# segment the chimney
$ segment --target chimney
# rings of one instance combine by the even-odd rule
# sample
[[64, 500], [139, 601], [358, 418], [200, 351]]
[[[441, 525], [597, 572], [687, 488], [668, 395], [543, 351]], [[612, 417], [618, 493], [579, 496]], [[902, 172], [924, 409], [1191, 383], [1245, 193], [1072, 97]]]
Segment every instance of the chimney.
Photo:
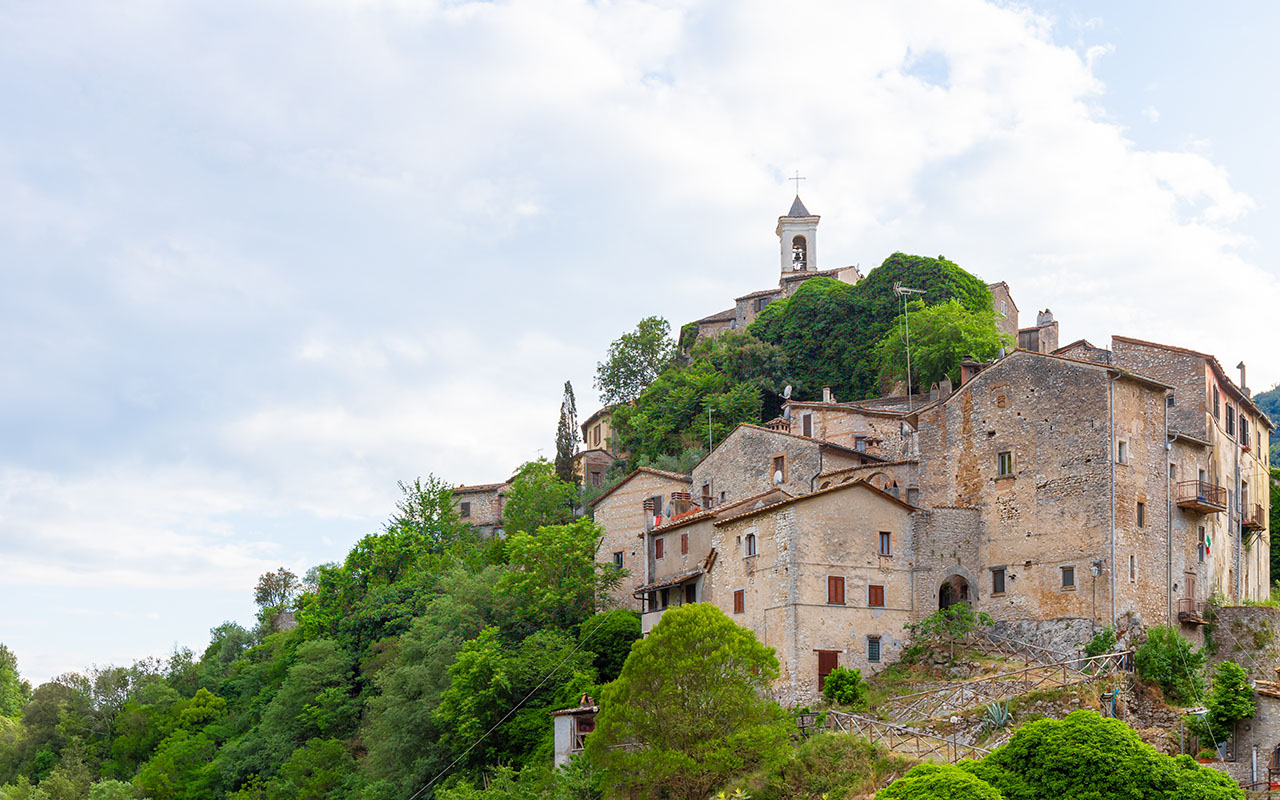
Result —
[[938, 383], [939, 393], [939, 399], [944, 400], [949, 397], [953, 390], [953, 385], [949, 378], [945, 378]]
[[1246, 396], [1250, 396], [1250, 393], [1247, 387], [1246, 380], [1246, 364], [1242, 361], [1236, 366], [1239, 370], [1239, 387]]
[[1037, 327], [1045, 326], [1054, 322], [1054, 318], [1050, 309], [1047, 308], [1037, 313]]
[[827, 386], [823, 386], [823, 403], [833, 403], [835, 402], [831, 387]]
[[961, 387], [967, 383], [981, 371], [984, 365], [978, 362], [968, 359], [961, 362], [960, 381]]

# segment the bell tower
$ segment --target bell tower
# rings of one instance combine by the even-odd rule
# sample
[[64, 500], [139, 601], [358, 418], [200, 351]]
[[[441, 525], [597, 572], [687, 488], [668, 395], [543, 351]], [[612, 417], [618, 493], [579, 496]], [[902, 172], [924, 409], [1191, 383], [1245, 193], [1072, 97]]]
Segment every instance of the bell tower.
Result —
[[818, 271], [817, 245], [816, 236], [820, 216], [810, 214], [797, 194], [787, 214], [779, 217], [776, 232], [780, 241], [780, 257], [782, 278], [801, 273], [812, 273]]

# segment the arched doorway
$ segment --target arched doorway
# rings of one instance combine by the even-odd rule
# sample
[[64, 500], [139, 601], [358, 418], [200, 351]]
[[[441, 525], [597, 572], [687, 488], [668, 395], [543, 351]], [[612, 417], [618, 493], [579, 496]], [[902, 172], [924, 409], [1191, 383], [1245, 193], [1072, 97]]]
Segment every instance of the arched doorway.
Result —
[[969, 582], [963, 576], [952, 574], [941, 585], [938, 592], [939, 604], [939, 609], [943, 609], [960, 602], [970, 602], [970, 591]]

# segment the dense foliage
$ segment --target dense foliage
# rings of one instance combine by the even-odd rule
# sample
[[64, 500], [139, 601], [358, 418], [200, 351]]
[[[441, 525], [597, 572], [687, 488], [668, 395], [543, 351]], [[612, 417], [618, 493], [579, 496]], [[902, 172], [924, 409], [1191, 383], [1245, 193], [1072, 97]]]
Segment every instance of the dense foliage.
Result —
[[1206, 713], [1201, 716], [1188, 718], [1188, 728], [1200, 739], [1202, 746], [1210, 746], [1214, 748], [1228, 740], [1234, 732], [1234, 723], [1253, 715], [1256, 709], [1253, 686], [1246, 671], [1233, 661], [1220, 662], [1215, 670], [1212, 688], [1204, 703]]
[[1075, 800], [1109, 800], [1113, 798], [1142, 798], [1146, 800], [1243, 800], [1244, 793], [1227, 774], [1201, 767], [1188, 756], [1167, 757], [1142, 741], [1136, 732], [1119, 720], [1101, 718], [1095, 712], [1080, 710], [1061, 720], [1042, 719], [1023, 725], [1008, 742], [979, 761], [965, 761], [955, 766], [920, 765], [876, 795], [877, 800], [933, 800], [937, 798], [973, 798], [977, 800], [1043, 800], [1047, 798], [1071, 798]]
[[860, 669], [837, 666], [826, 676], [822, 690], [823, 695], [828, 701], [857, 710], [862, 710], [866, 704], [868, 693], [868, 684], [862, 677]]
[[958, 602], [934, 612], [915, 623], [909, 623], [903, 627], [912, 632], [915, 643], [928, 643], [943, 644], [948, 646], [951, 659], [955, 659], [955, 644], [981, 628], [993, 626], [993, 619], [986, 612], [975, 612], [968, 602]]
[[606, 361], [598, 364], [594, 386], [599, 390], [601, 401], [607, 405], [628, 403], [636, 399], [670, 364], [676, 349], [676, 342], [671, 338], [669, 322], [659, 317], [649, 317], [640, 321], [635, 330], [624, 334], [610, 345]]
[[1016, 342], [1014, 338], [997, 330], [994, 310], [990, 305], [976, 311], [966, 308], [956, 297], [945, 302], [926, 307], [917, 301], [909, 305], [909, 327], [903, 324], [903, 316], [898, 318], [891, 329], [876, 343], [872, 353], [880, 366], [881, 390], [899, 382], [905, 385], [907, 378], [907, 338], [910, 343], [911, 388], [913, 392], [928, 391], [932, 384], [949, 378], [955, 385], [959, 385], [960, 363], [966, 359], [986, 361], [996, 357], [1003, 350], [1012, 350]]
[[556, 440], [556, 455], [554, 463], [555, 473], [560, 480], [567, 482], [575, 482], [574, 458], [578, 451], [579, 437], [575, 396], [570, 382], [566, 380], [557, 427]]
[[1201, 672], [1206, 660], [1204, 652], [1196, 649], [1171, 626], [1157, 626], [1149, 629], [1146, 641], [1136, 650], [1134, 661], [1136, 673], [1142, 680], [1159, 685], [1165, 696], [1171, 702], [1185, 705], [1197, 701], [1203, 690]]
[[788, 737], [793, 725], [778, 705], [768, 697], [768, 689], [780, 672], [773, 650], [762, 645], [751, 631], [738, 625], [712, 604], [697, 603], [669, 608], [647, 638], [637, 641], [617, 680], [604, 687], [596, 732], [587, 739], [587, 755], [603, 772], [605, 785], [614, 791], [632, 796], [701, 800], [730, 777], [753, 767], [778, 763], [788, 754]]
[[956, 299], [964, 309], [977, 314], [991, 311], [992, 295], [984, 282], [942, 257], [930, 258], [894, 253], [859, 283], [851, 285], [829, 278], [815, 278], [804, 282], [790, 298], [776, 301], [765, 308], [749, 330], [756, 338], [780, 347], [787, 357], [788, 378], [802, 397], [816, 397], [824, 386], [831, 386], [839, 400], [865, 399], [878, 393], [880, 365], [873, 355], [876, 344], [893, 328], [902, 310], [901, 300], [892, 292], [895, 282], [925, 291], [919, 298], [926, 307]]
[[[0, 647], [0, 799], [56, 800], [76, 798], [252, 799], [351, 798], [394, 800], [456, 790], [458, 797], [500, 763], [548, 795], [592, 785], [592, 775], [560, 776], [551, 774], [549, 710], [575, 705], [580, 694], [615, 676], [641, 631], [634, 612], [594, 612], [597, 594], [618, 579], [617, 571], [598, 569], [593, 557], [600, 530], [587, 519], [571, 520], [561, 511], [575, 490], [557, 479], [546, 461], [524, 469], [523, 505], [506, 543], [484, 539], [454, 516], [449, 488], [433, 478], [402, 485], [403, 496], [382, 531], [360, 539], [343, 563], [312, 568], [301, 587], [286, 568], [266, 574], [253, 591], [265, 613], [253, 629], [229, 622], [214, 629], [203, 655], [179, 650], [170, 659], [64, 675], [32, 689], [19, 680], [12, 653]], [[270, 623], [282, 609], [296, 612], [297, 628], [276, 631]]]

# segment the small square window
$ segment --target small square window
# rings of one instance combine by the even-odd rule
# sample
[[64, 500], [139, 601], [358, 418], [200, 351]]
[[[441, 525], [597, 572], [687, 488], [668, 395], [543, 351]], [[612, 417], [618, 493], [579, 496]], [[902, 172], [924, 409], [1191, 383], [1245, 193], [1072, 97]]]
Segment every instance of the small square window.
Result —
[[1063, 566], [1061, 570], [1062, 588], [1075, 588], [1074, 571], [1074, 566]]
[[593, 471], [591, 474], [591, 479], [592, 485], [596, 486], [600, 486], [602, 482], [602, 476], [601, 472], [597, 471]]
[[1006, 568], [1001, 567], [991, 569], [992, 579], [992, 594], [1003, 594], [1005, 591]]
[[884, 590], [884, 585], [868, 585], [868, 607], [884, 607], [885, 603]]
[[733, 597], [734, 609], [734, 614], [740, 614], [745, 612], [745, 590], [739, 589], [734, 591]]
[[867, 660], [870, 662], [881, 662], [881, 637], [877, 636], [869, 636], [867, 640]]
[[1013, 475], [1012, 451], [1003, 451], [998, 454], [998, 475], [1004, 477]]
[[462, 502], [460, 508], [460, 518], [466, 518], [470, 517], [471, 513], [471, 502]]
[[884, 556], [892, 556], [892, 537], [891, 532], [880, 531], [879, 534], [879, 555]]
[[1137, 527], [1141, 528], [1145, 527], [1145, 503], [1140, 501], [1137, 504], [1136, 516], [1137, 522]]
[[623, 551], [616, 551], [612, 555], [614, 567], [621, 569], [623, 567], [624, 555]]

